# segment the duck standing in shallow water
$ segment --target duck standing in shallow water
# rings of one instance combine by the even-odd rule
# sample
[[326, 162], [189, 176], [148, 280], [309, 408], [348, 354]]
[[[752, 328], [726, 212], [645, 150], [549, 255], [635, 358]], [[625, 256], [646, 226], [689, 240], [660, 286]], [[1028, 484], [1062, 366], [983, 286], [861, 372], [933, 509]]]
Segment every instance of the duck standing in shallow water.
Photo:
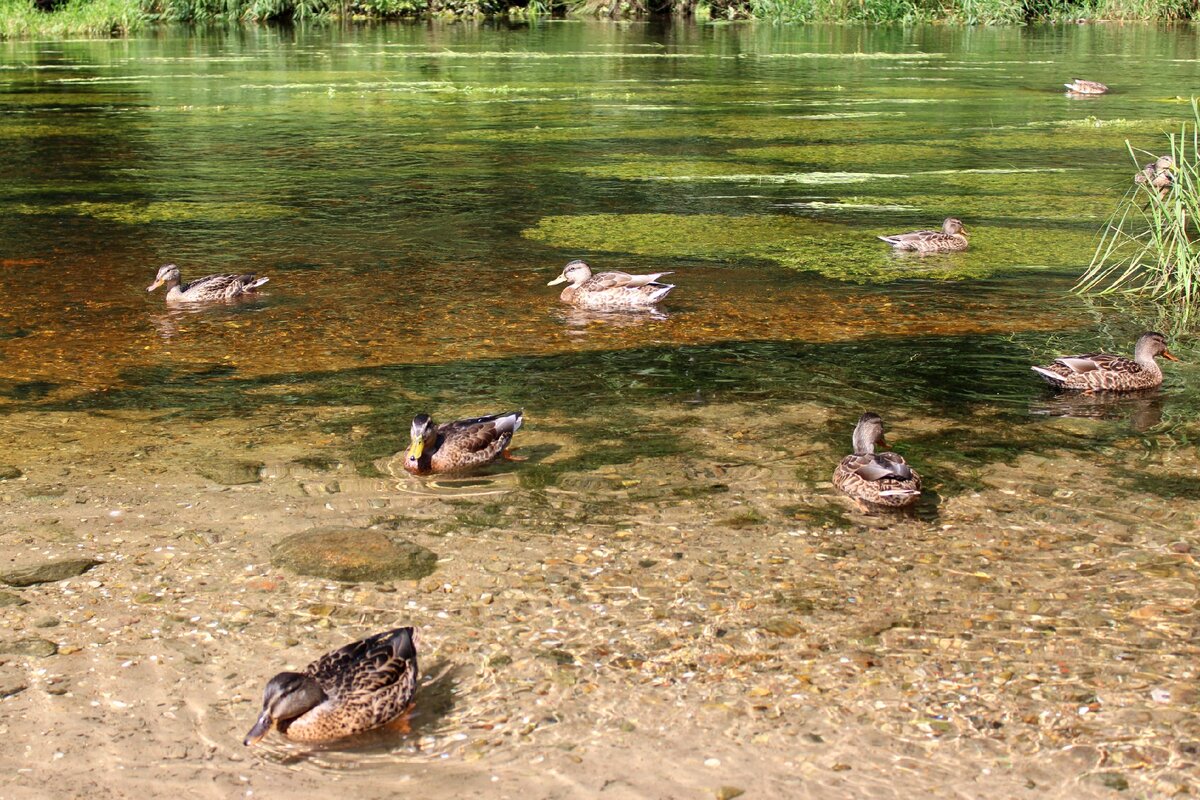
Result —
[[1068, 89], [1068, 94], [1082, 94], [1095, 95], [1107, 93], [1109, 90], [1108, 86], [1100, 82], [1078, 79], [1073, 79], [1072, 82], [1063, 85]]
[[1133, 359], [1120, 356], [1098, 353], [1058, 357], [1053, 364], [1032, 367], [1045, 381], [1058, 388], [1093, 392], [1100, 391], [1134, 391], [1157, 387], [1162, 383], [1163, 375], [1156, 361], [1158, 355], [1175, 362], [1180, 360], [1169, 352], [1165, 335], [1155, 332], [1145, 332], [1137, 339]]
[[833, 477], [833, 485], [859, 503], [864, 509], [881, 508], [897, 509], [911, 506], [920, 498], [921, 476], [909, 467], [903, 457], [891, 452], [875, 453], [876, 445], [886, 447], [881, 417], [874, 413], [864, 413], [856, 425], [853, 436], [854, 453], [845, 457], [836, 468]]
[[968, 243], [963, 224], [956, 218], [946, 218], [940, 231], [924, 230], [893, 235], [877, 236], [897, 250], [930, 253], [960, 252], [967, 249]]
[[462, 420], [436, 425], [429, 415], [422, 413], [413, 418], [411, 429], [411, 442], [404, 458], [403, 468], [413, 475], [426, 475], [436, 473], [458, 473], [484, 466], [502, 456], [510, 460], [520, 460], [508, 453], [507, 448], [514, 434], [522, 425], [524, 412], [518, 411]]
[[166, 264], [159, 269], [155, 280], [146, 290], [151, 292], [163, 285], [167, 286], [166, 302], [170, 304], [226, 301], [257, 293], [257, 288], [268, 282], [268, 277], [257, 278], [254, 274], [226, 274], [210, 275], [182, 285], [179, 268], [174, 264]]
[[275, 727], [289, 739], [305, 742], [329, 741], [357, 734], [395, 722], [411, 708], [418, 678], [418, 672], [413, 627], [402, 627], [358, 641], [326, 654], [306, 667], [303, 672], [283, 672], [274, 676], [265, 687], [262, 713], [244, 740], [246, 746], [256, 743]]
[[657, 282], [659, 278], [673, 273], [665, 272], [643, 275], [633, 275], [617, 271], [594, 274], [588, 264], [582, 260], [575, 260], [566, 265], [559, 277], [549, 282], [548, 287], [568, 282], [570, 284], [559, 294], [562, 301], [578, 308], [599, 311], [622, 311], [648, 309], [663, 299], [674, 289], [675, 285]]

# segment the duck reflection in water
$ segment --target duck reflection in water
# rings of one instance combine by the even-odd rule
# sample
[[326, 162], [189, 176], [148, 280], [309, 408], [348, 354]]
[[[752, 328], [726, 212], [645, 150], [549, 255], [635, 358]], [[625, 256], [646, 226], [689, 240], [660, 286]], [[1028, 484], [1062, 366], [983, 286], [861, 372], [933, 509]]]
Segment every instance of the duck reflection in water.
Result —
[[1065, 393], [1033, 402], [1030, 407], [1030, 413], [1038, 415], [1063, 417], [1114, 420], [1128, 419], [1133, 431], [1143, 432], [1162, 424], [1165, 395], [1157, 388], [1133, 392]]
[[670, 318], [671, 314], [655, 309], [649, 309], [637, 311], [595, 311], [570, 307], [562, 309], [561, 316], [572, 334], [585, 335], [589, 329], [608, 328], [632, 328], [656, 321], [664, 321]]

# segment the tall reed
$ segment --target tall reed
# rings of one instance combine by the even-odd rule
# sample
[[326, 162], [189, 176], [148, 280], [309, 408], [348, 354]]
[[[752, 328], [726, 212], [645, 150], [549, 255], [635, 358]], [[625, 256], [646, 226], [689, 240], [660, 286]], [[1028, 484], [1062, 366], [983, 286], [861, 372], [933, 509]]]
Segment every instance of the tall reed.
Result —
[[1126, 143], [1140, 178], [1122, 199], [1106, 225], [1090, 265], [1075, 287], [1081, 293], [1140, 295], [1158, 301], [1171, 302], [1185, 319], [1190, 315], [1200, 293], [1200, 125], [1200, 100], [1192, 98], [1193, 119], [1183, 124], [1179, 133], [1169, 135], [1170, 152], [1164, 156], [1161, 169], [1139, 165], [1148, 158], [1153, 164], [1158, 156], [1135, 150]]

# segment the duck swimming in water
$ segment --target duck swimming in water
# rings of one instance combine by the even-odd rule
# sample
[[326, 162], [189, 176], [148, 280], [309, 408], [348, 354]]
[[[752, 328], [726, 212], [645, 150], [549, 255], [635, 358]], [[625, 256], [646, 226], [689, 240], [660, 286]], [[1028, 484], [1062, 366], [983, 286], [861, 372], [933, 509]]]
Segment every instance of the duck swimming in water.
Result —
[[151, 292], [163, 285], [167, 286], [166, 302], [170, 304], [226, 301], [257, 293], [257, 288], [268, 282], [268, 277], [257, 278], [254, 274], [220, 274], [206, 276], [186, 284], [181, 284], [180, 270], [175, 264], [166, 264], [159, 269], [154, 281], [146, 290]]
[[583, 260], [574, 260], [566, 265], [559, 277], [546, 284], [552, 286], [566, 282], [570, 284], [560, 293], [560, 300], [578, 308], [599, 311], [623, 311], [649, 309], [663, 299], [674, 289], [675, 285], [658, 282], [659, 277], [673, 273], [665, 272], [643, 275], [633, 275], [616, 271], [593, 274], [590, 266]]
[[413, 475], [426, 475], [436, 473], [460, 473], [484, 466], [501, 457], [521, 461], [506, 451], [514, 434], [522, 425], [523, 413], [521, 410], [488, 416], [454, 421], [437, 425], [428, 414], [419, 414], [413, 419], [410, 432], [411, 442], [403, 461], [404, 469]]
[[853, 434], [854, 453], [843, 458], [835, 470], [833, 480], [835, 487], [851, 497], [867, 510], [874, 508], [903, 508], [913, 505], [920, 498], [921, 476], [909, 467], [902, 456], [891, 452], [875, 453], [875, 446], [888, 446], [884, 438], [882, 420], [878, 414], [867, 412], [860, 417]]
[[946, 218], [940, 231], [924, 230], [892, 235], [886, 235], [876, 237], [898, 250], [925, 253], [939, 253], [956, 252], [968, 249], [968, 243], [962, 222], [956, 218]]
[[1180, 360], [1169, 352], [1165, 336], [1157, 332], [1145, 332], [1136, 341], [1133, 358], [1100, 353], [1058, 357], [1053, 364], [1031, 367], [1038, 375], [1056, 388], [1096, 392], [1136, 391], [1160, 386], [1164, 376], [1155, 358], [1159, 356], [1175, 362]]
[[248, 746], [258, 742], [273, 729], [277, 729], [288, 739], [305, 742], [332, 741], [396, 722], [412, 707], [418, 676], [418, 670], [413, 627], [402, 627], [357, 641], [324, 655], [300, 672], [281, 672], [269, 681], [264, 692], [262, 712], [243, 742]]

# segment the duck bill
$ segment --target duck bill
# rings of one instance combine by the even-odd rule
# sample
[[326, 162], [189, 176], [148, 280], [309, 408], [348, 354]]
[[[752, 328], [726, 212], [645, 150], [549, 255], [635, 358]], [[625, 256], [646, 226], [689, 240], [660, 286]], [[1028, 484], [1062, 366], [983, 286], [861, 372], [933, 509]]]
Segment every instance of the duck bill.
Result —
[[423, 454], [425, 445], [423, 440], [414, 440], [410, 445], [406, 454], [408, 458], [414, 461], [419, 461]]
[[1173, 354], [1169, 350], [1165, 350], [1161, 353], [1163, 357], [1171, 361], [1178, 362], [1181, 360]]
[[881, 448], [889, 448], [890, 446], [889, 444], [883, 436], [880, 436], [876, 443], [877, 446]]
[[148, 288], [147, 286], [147, 292], [152, 292], [158, 288], [163, 284], [163, 280], [159, 279], [153, 282]]
[[567, 280], [565, 275], [561, 275], [553, 280], [547, 283], [547, 286], [554, 286], [563, 283]]
[[256, 744], [270, 731], [272, 725], [272, 721], [270, 716], [265, 710], [260, 716], [255, 724], [244, 739], [244, 746], [250, 746]]

